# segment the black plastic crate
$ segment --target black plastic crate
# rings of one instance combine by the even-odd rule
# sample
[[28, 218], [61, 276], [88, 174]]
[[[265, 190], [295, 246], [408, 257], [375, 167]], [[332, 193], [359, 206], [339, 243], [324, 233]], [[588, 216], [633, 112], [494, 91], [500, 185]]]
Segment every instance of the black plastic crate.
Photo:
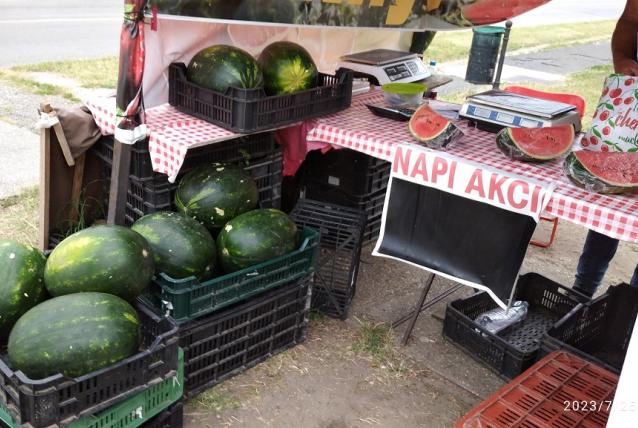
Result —
[[451, 302], [447, 307], [443, 330], [444, 335], [477, 360], [485, 364], [506, 379], [511, 379], [529, 368], [536, 360], [543, 336], [548, 329], [578, 305], [588, 299], [578, 293], [536, 273], [529, 273], [519, 277], [515, 294], [515, 299], [529, 302], [527, 317], [521, 322], [495, 335], [475, 323], [474, 319], [483, 313], [498, 307], [486, 292], [477, 293], [469, 297]]
[[351, 103], [353, 74], [351, 70], [340, 69], [335, 76], [319, 73], [317, 87], [291, 94], [276, 96], [267, 96], [262, 88], [252, 89], [229, 88], [225, 94], [204, 88], [189, 81], [186, 76], [186, 66], [182, 63], [174, 63], [169, 66], [169, 104], [181, 111], [238, 133], [248, 133], [276, 128], [324, 115], [338, 112], [349, 107]]
[[333, 149], [324, 154], [319, 150], [309, 152], [306, 157], [301, 170], [302, 178], [305, 183], [314, 183], [327, 186], [340, 191], [349, 196], [359, 197], [386, 189], [391, 171], [391, 163], [350, 149]]
[[159, 317], [139, 303], [136, 307], [140, 317], [142, 345], [143, 350], [132, 356], [110, 366], [77, 378], [70, 378], [59, 374], [38, 380], [31, 380], [21, 372], [12, 370], [4, 355], [0, 360], [0, 401], [17, 423], [34, 428], [64, 425], [78, 418], [99, 412], [163, 380], [175, 376], [178, 369], [178, 327], [172, 319]]
[[[282, 148], [275, 142], [271, 133], [262, 133], [209, 145], [189, 150], [177, 181], [186, 173], [196, 167], [209, 162], [220, 162], [244, 165], [246, 170], [256, 181], [259, 193], [261, 207], [279, 208], [281, 200], [282, 162]], [[147, 144], [145, 151], [140, 149], [132, 156], [124, 224], [129, 225], [144, 215], [153, 212], [173, 209], [173, 197], [178, 184], [168, 182], [166, 175], [153, 172], [150, 163], [150, 157]], [[109, 191], [113, 149], [113, 138], [103, 138], [93, 148], [102, 165], [100, 172], [103, 186], [103, 194], [108, 198]], [[106, 200], [104, 206], [109, 206]]]
[[183, 405], [181, 401], [172, 405], [167, 409], [146, 423], [141, 426], [144, 428], [183, 428]]
[[185, 396], [189, 398], [279, 353], [304, 341], [307, 333], [312, 287], [312, 277], [307, 277], [266, 293], [258, 295], [249, 300], [230, 307], [212, 315], [180, 326], [180, 345], [185, 353]]
[[626, 354], [638, 311], [638, 289], [625, 284], [610, 287], [605, 294], [572, 310], [569, 314], [547, 331], [542, 342], [541, 356], [548, 354], [553, 351], [563, 349], [595, 363], [615, 373], [620, 373]]
[[365, 221], [365, 215], [362, 211], [350, 208], [307, 199], [300, 199], [290, 215], [297, 225], [303, 227], [311, 227], [320, 231], [321, 237], [319, 258], [315, 266], [315, 272], [313, 288], [312, 308], [330, 316], [342, 319], [347, 318], [348, 310], [355, 293]]

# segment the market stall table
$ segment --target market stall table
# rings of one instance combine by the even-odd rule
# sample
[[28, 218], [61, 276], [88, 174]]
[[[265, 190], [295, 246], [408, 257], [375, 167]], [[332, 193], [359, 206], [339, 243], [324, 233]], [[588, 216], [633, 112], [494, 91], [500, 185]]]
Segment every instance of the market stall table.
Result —
[[[542, 163], [526, 163], [509, 159], [496, 146], [495, 135], [469, 126], [465, 120], [456, 122], [466, 135], [452, 147], [447, 150], [450, 154], [507, 172], [528, 177], [545, 182], [553, 182], [556, 187], [544, 214], [552, 215], [623, 241], [638, 242], [638, 197], [634, 195], [602, 195], [586, 191], [573, 185], [563, 173], [563, 159]], [[381, 91], [372, 91], [366, 94], [353, 97], [352, 107], [338, 114], [317, 118], [317, 124], [308, 134], [308, 142], [332, 144], [354, 150], [392, 162], [394, 146], [401, 143], [409, 143], [418, 144], [410, 134], [406, 123], [378, 117], [371, 113], [365, 105], [384, 102]], [[437, 102], [433, 108], [441, 107], [445, 104]]]

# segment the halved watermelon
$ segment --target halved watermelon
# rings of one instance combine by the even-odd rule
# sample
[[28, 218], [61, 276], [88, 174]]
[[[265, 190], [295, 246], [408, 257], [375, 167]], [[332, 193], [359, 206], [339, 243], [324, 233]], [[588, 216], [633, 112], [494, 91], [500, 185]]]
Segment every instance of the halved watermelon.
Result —
[[433, 110], [428, 105], [423, 105], [417, 109], [410, 119], [409, 126], [410, 133], [419, 141], [425, 143], [427, 147], [438, 148], [446, 147], [449, 144], [464, 135], [459, 128], [453, 123]]
[[503, 21], [519, 15], [535, 8], [549, 2], [550, 0], [462, 0], [461, 13], [463, 17], [475, 25], [482, 25], [491, 24]]
[[541, 128], [506, 128], [502, 130], [497, 134], [496, 139], [497, 145], [504, 154], [512, 159], [526, 161], [544, 161], [557, 158], [568, 152], [572, 146], [575, 135], [573, 125], [562, 125], [564, 126]]
[[638, 191], [638, 153], [600, 152], [583, 150], [572, 153], [565, 159], [564, 170], [568, 178], [577, 186], [593, 192], [608, 194], [615, 194]]

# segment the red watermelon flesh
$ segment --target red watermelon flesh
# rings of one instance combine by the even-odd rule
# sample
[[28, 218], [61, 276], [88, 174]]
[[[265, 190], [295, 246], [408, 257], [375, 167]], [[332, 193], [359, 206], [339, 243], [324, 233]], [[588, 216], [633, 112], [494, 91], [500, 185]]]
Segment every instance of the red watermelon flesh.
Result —
[[562, 125], [564, 126], [541, 128], [509, 128], [506, 132], [513, 143], [524, 153], [532, 158], [540, 160], [546, 160], [553, 159], [567, 153], [573, 144], [574, 136], [574, 129], [572, 125]]
[[459, 129], [453, 123], [437, 113], [428, 106], [424, 105], [416, 109], [409, 122], [409, 129], [411, 134], [418, 140], [425, 143], [429, 146], [438, 148], [446, 146], [453, 141], [463, 135]]
[[616, 152], [601, 152], [585, 150], [573, 152], [577, 159], [589, 173], [606, 183], [614, 186], [623, 187], [638, 187], [638, 153]]
[[483, 25], [497, 23], [522, 14], [537, 7], [549, 2], [551, 0], [476, 0], [473, 2], [461, 7], [463, 17], [476, 25]]

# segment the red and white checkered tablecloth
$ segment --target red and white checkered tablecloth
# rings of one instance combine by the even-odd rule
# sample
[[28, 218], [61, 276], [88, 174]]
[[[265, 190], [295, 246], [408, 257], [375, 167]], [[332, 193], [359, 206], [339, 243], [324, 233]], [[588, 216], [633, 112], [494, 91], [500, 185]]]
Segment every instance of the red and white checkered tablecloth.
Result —
[[[496, 147], [494, 134], [468, 127], [463, 121], [458, 123], [467, 135], [448, 150], [451, 154], [505, 171], [547, 182], [555, 182], [556, 188], [544, 214], [549, 214], [621, 240], [638, 242], [638, 195], [603, 195], [592, 193], [574, 186], [562, 171], [562, 159], [544, 163], [527, 163], [510, 160]], [[378, 90], [367, 94], [354, 97], [351, 108], [342, 112], [317, 119], [317, 125], [308, 133], [308, 140], [338, 145], [362, 152], [391, 162], [393, 146], [405, 142], [417, 144], [410, 134], [406, 123], [382, 118], [374, 115], [365, 107], [366, 103], [382, 103], [382, 95]]]
[[[164, 104], [146, 110], [146, 123], [148, 131], [149, 147], [153, 170], [167, 175], [170, 182], [174, 182], [185, 159], [188, 149], [203, 145], [215, 143], [236, 138], [240, 135], [184, 113], [180, 112], [168, 104]], [[85, 101], [103, 135], [114, 135], [116, 117], [115, 113], [116, 109], [114, 96], [107, 98], [97, 98]]]

